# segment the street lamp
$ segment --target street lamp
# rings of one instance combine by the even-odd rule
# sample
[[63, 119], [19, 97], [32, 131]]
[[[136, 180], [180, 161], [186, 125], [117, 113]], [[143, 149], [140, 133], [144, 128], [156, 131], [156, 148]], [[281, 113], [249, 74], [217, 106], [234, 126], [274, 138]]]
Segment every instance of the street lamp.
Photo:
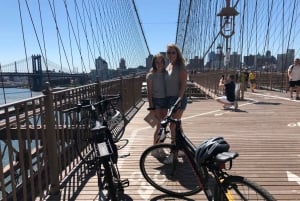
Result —
[[220, 17], [220, 32], [222, 36], [226, 39], [226, 54], [225, 59], [226, 73], [227, 71], [227, 67], [229, 63], [230, 57], [230, 48], [228, 44], [228, 40], [235, 32], [234, 28], [235, 24], [235, 15], [236, 17], [239, 13], [232, 7], [230, 7], [230, 0], [226, 0], [226, 7], [221, 9], [221, 11], [216, 15]]
[[222, 47], [221, 44], [218, 44], [217, 48], [218, 58], [219, 56], [218, 60], [219, 58], [218, 65], [218, 70], [222, 69], [221, 68], [221, 63], [223, 55]]
[[230, 6], [230, 0], [226, 0], [226, 7], [221, 9], [221, 11], [216, 15], [220, 17], [220, 32], [222, 36], [226, 38], [230, 38], [235, 32], [234, 28], [235, 24], [235, 16], [236, 16], [240, 13], [236, 11], [235, 8], [231, 7]]

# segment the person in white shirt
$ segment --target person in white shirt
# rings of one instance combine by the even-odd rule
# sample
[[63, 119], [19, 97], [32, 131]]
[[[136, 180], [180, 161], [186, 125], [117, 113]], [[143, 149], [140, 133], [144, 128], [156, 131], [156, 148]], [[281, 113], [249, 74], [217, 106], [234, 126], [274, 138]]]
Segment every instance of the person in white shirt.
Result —
[[300, 90], [300, 59], [298, 58], [297, 57], [294, 61], [294, 64], [290, 65], [288, 69], [289, 86], [290, 94], [291, 99], [293, 99], [293, 92], [296, 87], [296, 100], [300, 100], [299, 96]]

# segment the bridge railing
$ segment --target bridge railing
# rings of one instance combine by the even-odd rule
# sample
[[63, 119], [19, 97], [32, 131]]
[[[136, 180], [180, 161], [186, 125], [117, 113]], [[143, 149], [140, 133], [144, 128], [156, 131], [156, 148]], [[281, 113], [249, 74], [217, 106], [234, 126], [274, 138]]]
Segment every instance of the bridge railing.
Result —
[[[245, 82], [243, 78], [243, 74], [240, 73], [235, 71], [229, 71], [225, 73], [222, 71], [214, 71], [210, 72], [201, 72], [191, 73], [189, 74], [189, 78], [190, 80], [195, 82], [204, 88], [205, 88], [207, 94], [213, 94], [210, 96], [222, 95], [223, 93], [219, 86], [219, 81], [222, 76], [224, 74], [226, 79], [226, 74], [232, 74], [236, 75], [237, 83], [239, 83], [242, 87], [245, 83]], [[289, 85], [286, 72], [261, 72], [257, 71], [256, 74], [256, 84], [257, 82], [256, 88], [259, 89], [274, 90], [284, 92], [286, 93], [289, 89]]]
[[100, 95], [117, 94], [121, 94], [121, 103], [120, 107], [126, 115], [129, 122], [129, 113], [141, 100], [140, 86], [145, 76], [139, 76], [131, 76], [99, 83], [95, 83], [79, 87], [57, 91], [53, 91], [50, 87], [46, 87], [43, 95], [16, 102], [11, 103], [0, 106], [0, 200], [34, 200], [38, 198], [42, 199], [49, 194], [55, 194], [59, 192], [60, 183], [64, 180], [81, 161], [78, 157], [75, 150], [73, 137], [74, 133], [74, 124], [68, 120], [62, 110], [73, 107], [83, 99], [95, 98]]

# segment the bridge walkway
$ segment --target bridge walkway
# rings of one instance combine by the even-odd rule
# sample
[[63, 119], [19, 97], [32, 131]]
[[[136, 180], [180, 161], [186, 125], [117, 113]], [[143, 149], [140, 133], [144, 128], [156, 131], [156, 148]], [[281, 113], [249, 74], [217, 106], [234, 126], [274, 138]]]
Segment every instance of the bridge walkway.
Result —
[[[212, 99], [194, 99], [188, 106], [183, 117], [183, 128], [186, 134], [195, 144], [199, 144], [206, 139], [215, 136], [223, 136], [231, 144], [231, 150], [237, 151], [240, 155], [235, 161], [231, 170], [232, 174], [245, 176], [263, 186], [278, 200], [286, 201], [291, 200], [300, 200], [300, 107], [300, 101], [292, 100], [289, 99], [289, 94], [272, 91], [256, 90], [256, 93], [245, 92], [245, 101], [239, 101], [239, 108], [237, 111], [227, 110], [223, 110], [221, 105]], [[148, 200], [206, 200], [202, 192], [196, 195], [185, 198], [174, 198], [167, 196], [150, 186], [144, 179], [139, 170], [139, 158], [144, 149], [151, 145], [153, 129], [143, 120], [147, 113], [148, 104], [145, 102], [127, 127], [123, 139], [128, 140], [128, 144], [124, 149], [120, 150], [120, 155], [125, 155], [130, 154], [130, 156], [119, 159], [119, 165], [122, 178], [128, 178], [130, 182], [130, 186], [125, 189], [127, 200], [141, 201]], [[80, 166], [74, 170], [74, 175], [67, 180], [62, 184], [61, 195], [49, 198], [46, 200], [100, 200], [97, 185], [97, 177], [84, 166]]]

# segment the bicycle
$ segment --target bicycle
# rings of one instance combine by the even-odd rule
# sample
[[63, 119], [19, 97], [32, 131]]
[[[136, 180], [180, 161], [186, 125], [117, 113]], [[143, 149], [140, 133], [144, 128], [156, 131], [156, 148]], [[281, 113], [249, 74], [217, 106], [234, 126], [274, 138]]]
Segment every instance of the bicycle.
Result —
[[99, 100], [101, 100], [101, 103], [98, 108], [102, 118], [106, 121], [110, 130], [111, 131], [114, 142], [118, 142], [122, 137], [125, 131], [125, 129], [127, 122], [125, 117], [118, 106], [118, 104], [121, 98], [122, 97], [118, 94], [119, 95], [109, 95], [101, 96], [100, 95]]
[[97, 109], [106, 99], [93, 104], [92, 105], [91, 100], [84, 100], [74, 108], [63, 111], [68, 112], [76, 111], [77, 117], [82, 119], [76, 124], [76, 133], [74, 138], [75, 142], [74, 142], [76, 150], [79, 156], [84, 163], [88, 164], [89, 168], [96, 170], [98, 181], [99, 192], [101, 192], [104, 199], [107, 200], [117, 201], [119, 196], [123, 195], [125, 187], [129, 186], [129, 182], [128, 179], [122, 180], [121, 179], [117, 164], [118, 158], [118, 149], [112, 137], [112, 134], [104, 117], [100, 120], [101, 115], [97, 113], [102, 109]]
[[[174, 105], [170, 108], [166, 117], [161, 122], [161, 126], [158, 139], [162, 144], [152, 145], [143, 152], [140, 158], [140, 169], [144, 178], [150, 184], [155, 188], [167, 194], [178, 197], [193, 195], [203, 190], [208, 200], [222, 201], [251, 200], [260, 200], [275, 201], [275, 198], [261, 186], [250, 180], [241, 176], [233, 176], [226, 172], [232, 168], [233, 160], [239, 156], [238, 152], [229, 151], [230, 146], [223, 137], [219, 137], [211, 138], [205, 141], [200, 146], [196, 147], [183, 132], [181, 128], [181, 120], [172, 118], [172, 114], [176, 112], [181, 99], [178, 99]], [[167, 128], [170, 123], [176, 124], [176, 134], [174, 143], [163, 143], [168, 132]]]

